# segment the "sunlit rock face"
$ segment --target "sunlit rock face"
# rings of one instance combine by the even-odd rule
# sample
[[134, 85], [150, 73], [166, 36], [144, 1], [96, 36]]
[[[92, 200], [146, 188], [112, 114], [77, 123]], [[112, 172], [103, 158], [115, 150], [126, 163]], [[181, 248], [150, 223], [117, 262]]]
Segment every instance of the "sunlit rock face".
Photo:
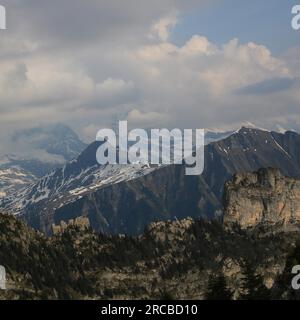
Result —
[[253, 173], [241, 173], [234, 176], [232, 180], [225, 184], [225, 207], [224, 222], [227, 224], [237, 223], [243, 228], [252, 227], [261, 224], [280, 224], [287, 229], [300, 223], [300, 180], [287, 177], [281, 174], [280, 170], [268, 168], [269, 169], [262, 169]]

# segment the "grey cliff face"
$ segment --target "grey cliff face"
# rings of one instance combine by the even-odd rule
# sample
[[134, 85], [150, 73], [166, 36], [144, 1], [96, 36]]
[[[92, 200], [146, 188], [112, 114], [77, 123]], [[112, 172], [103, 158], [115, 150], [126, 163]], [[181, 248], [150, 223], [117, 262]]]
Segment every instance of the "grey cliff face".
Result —
[[280, 170], [276, 169], [266, 168], [253, 173], [244, 173], [236, 174], [233, 179], [225, 184], [224, 199], [225, 203], [224, 224], [238, 223], [243, 228], [252, 227], [261, 224], [280, 224], [285, 228], [289, 228], [300, 223], [300, 181], [292, 178], [286, 177], [281, 174]]

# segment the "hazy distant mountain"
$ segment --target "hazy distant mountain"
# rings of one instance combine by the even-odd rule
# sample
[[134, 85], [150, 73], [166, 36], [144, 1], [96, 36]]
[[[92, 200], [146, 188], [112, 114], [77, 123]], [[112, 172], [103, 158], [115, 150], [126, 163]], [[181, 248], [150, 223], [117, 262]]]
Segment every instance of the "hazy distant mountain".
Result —
[[205, 133], [205, 144], [209, 144], [209, 143], [218, 141], [222, 140], [226, 138], [235, 132], [233, 131], [223, 131], [225, 132], [219, 131], [213, 131], [207, 130]]
[[11, 138], [11, 149], [15, 152], [0, 156], [0, 196], [9, 195], [15, 191], [19, 190], [26, 185], [32, 183], [52, 170], [62, 166], [68, 161], [78, 156], [86, 146], [71, 129], [64, 125], [58, 124], [44, 127], [38, 127], [15, 132]]
[[20, 151], [16, 154], [24, 158], [32, 158], [41, 162], [56, 163], [69, 161], [77, 157], [83, 150], [86, 146], [79, 138], [75, 132], [64, 124], [56, 124], [54, 125], [50, 125], [43, 127], [38, 127], [15, 132], [12, 138], [12, 142], [15, 146], [16, 150]]

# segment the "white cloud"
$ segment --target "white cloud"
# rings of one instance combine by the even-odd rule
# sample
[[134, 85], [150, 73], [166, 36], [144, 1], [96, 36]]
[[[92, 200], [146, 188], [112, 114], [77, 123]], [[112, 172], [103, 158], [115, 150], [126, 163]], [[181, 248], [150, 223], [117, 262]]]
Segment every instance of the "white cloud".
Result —
[[165, 42], [169, 39], [171, 31], [176, 25], [178, 21], [178, 11], [174, 9], [171, 13], [166, 16], [162, 18], [152, 26], [150, 36], [150, 38], [157, 38], [162, 41]]
[[[148, 112], [152, 104], [152, 110], [166, 112], [170, 115], [172, 125], [199, 125], [207, 127], [217, 123], [242, 120], [246, 116], [244, 107], [251, 107], [251, 113], [259, 117], [261, 107], [265, 102], [253, 97], [247, 101], [245, 97], [238, 96], [234, 93], [239, 88], [262, 81], [275, 78], [291, 77], [292, 73], [284, 61], [274, 57], [266, 47], [253, 43], [239, 44], [237, 38], [220, 47], [210, 42], [203, 36], [195, 35], [180, 48], [172, 43], [161, 43], [145, 46], [137, 50], [136, 55], [140, 68], [145, 76], [143, 97], [148, 102], [141, 111]], [[270, 103], [274, 103], [274, 107], [279, 104], [270, 97]], [[228, 119], [229, 115], [233, 119]]]
[[168, 115], [163, 113], [157, 112], [142, 112], [136, 109], [134, 109], [129, 112], [127, 119], [132, 126], [137, 127], [141, 126], [142, 127], [151, 128], [155, 128], [161, 126], [167, 121], [168, 121]]
[[[96, 127], [110, 126], [119, 119], [126, 117], [137, 127], [213, 127], [248, 120], [277, 117], [287, 114], [299, 116], [300, 88], [299, 81], [293, 81], [300, 75], [299, 58], [299, 48], [289, 53], [288, 57], [274, 57], [267, 47], [251, 42], [241, 44], [236, 38], [221, 46], [213, 43], [203, 35], [193, 35], [181, 46], [171, 41], [171, 33], [181, 15], [181, 2], [172, 0], [147, 2], [128, 0], [121, 5], [119, 1], [92, 1], [89, 8], [83, 0], [73, 0], [79, 8], [84, 7], [83, 12], [70, 8], [68, 0], [61, 0], [58, 6], [61, 10], [57, 17], [55, 9], [56, 0], [52, 3], [48, 1], [27, 10], [16, 5], [16, 17], [23, 18], [22, 28], [18, 25], [0, 40], [0, 101], [0, 134], [10, 128], [19, 127], [32, 122], [66, 122], [91, 140]], [[286, 86], [277, 92], [274, 88], [266, 90], [264, 97], [253, 94], [257, 84], [281, 86], [281, 79], [292, 79], [293, 86]], [[90, 17], [80, 30], [76, 21], [82, 16]], [[251, 95], [237, 94], [246, 88], [252, 88]], [[42, 14], [47, 8], [49, 15]], [[293, 65], [286, 61], [294, 61]]]

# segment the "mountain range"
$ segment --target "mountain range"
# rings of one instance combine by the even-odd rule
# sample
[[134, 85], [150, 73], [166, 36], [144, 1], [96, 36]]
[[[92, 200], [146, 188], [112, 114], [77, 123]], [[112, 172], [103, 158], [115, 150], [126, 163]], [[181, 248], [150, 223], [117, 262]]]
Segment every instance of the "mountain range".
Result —
[[279, 168], [285, 175], [296, 178], [300, 177], [300, 135], [295, 132], [278, 133], [259, 129], [244, 127], [221, 140], [209, 143], [205, 147], [205, 168], [202, 176], [185, 176], [185, 165], [173, 165], [157, 167], [150, 167], [145, 165], [101, 166], [97, 164], [95, 157], [99, 143], [95, 142], [90, 145], [73, 161], [43, 177], [36, 183], [11, 196], [1, 199], [0, 206], [4, 209], [16, 214], [31, 226], [48, 234], [52, 234], [52, 225], [82, 216], [88, 217], [93, 229], [99, 232], [117, 234], [122, 233], [134, 235], [142, 233], [145, 227], [152, 222], [162, 220], [170, 220], [182, 219], [188, 216], [195, 218], [216, 219], [223, 219], [223, 206], [222, 201], [224, 184], [237, 172], [253, 171], [266, 167]]

